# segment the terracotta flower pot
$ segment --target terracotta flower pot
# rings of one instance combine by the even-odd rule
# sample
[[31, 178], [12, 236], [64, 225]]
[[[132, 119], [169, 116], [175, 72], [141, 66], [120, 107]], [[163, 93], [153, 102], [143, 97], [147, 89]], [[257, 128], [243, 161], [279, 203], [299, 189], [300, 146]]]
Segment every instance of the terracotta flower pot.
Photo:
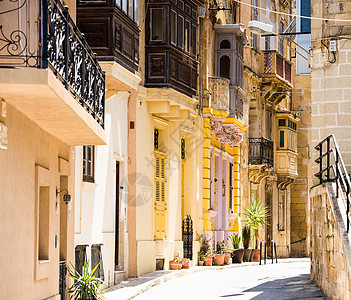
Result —
[[189, 260], [185, 260], [183, 261], [182, 262], [182, 268], [185, 269], [189, 269], [190, 261]]
[[229, 264], [230, 262], [231, 256], [231, 252], [225, 252], [224, 263], [225, 264]]
[[260, 249], [254, 249], [253, 252], [253, 261], [255, 262], [259, 262], [260, 256]]
[[251, 252], [249, 262], [253, 262], [253, 258], [254, 252], [255, 249], [251, 249]]
[[243, 260], [244, 262], [248, 262], [250, 261], [250, 257], [251, 255], [252, 249], [244, 249], [244, 255]]
[[235, 263], [242, 263], [244, 255], [244, 249], [239, 249], [235, 250], [232, 254], [232, 262]]
[[225, 255], [223, 254], [215, 254], [214, 259], [214, 264], [218, 266], [219, 265], [224, 265], [224, 259]]
[[198, 266], [203, 266], [204, 265], [204, 261], [198, 261]]
[[212, 257], [207, 257], [205, 262], [205, 266], [212, 266]]
[[177, 262], [170, 261], [169, 264], [170, 270], [178, 270], [178, 267], [179, 263]]
[[181, 270], [182, 268], [182, 263], [178, 263], [178, 270]]

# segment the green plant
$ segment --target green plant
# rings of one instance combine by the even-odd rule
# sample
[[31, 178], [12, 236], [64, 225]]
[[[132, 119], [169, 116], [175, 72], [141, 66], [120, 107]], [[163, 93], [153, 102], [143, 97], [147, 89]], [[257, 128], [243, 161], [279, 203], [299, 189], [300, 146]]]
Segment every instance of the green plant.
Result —
[[216, 254], [224, 254], [224, 253], [226, 250], [226, 246], [224, 242], [224, 241], [220, 242], [217, 242], [216, 247]]
[[205, 261], [206, 260], [206, 256], [200, 251], [198, 251], [198, 260], [201, 261]]
[[229, 236], [228, 236], [227, 240], [232, 243], [233, 247], [234, 250], [239, 249], [239, 245], [241, 240], [241, 238], [238, 233], [234, 233], [236, 234], [233, 234]]
[[206, 257], [209, 256], [211, 256], [212, 252], [211, 246], [210, 243], [211, 239], [206, 236], [207, 235], [202, 234], [197, 236], [200, 244], [200, 248], [199, 252], [202, 253], [200, 254]]
[[243, 209], [243, 214], [245, 218], [245, 223], [249, 225], [255, 232], [255, 239], [256, 249], [258, 249], [258, 230], [264, 225], [268, 225], [266, 221], [266, 218], [270, 216], [268, 207], [263, 207], [262, 202], [255, 201], [251, 200], [250, 206], [247, 207]]
[[71, 299], [82, 300], [91, 300], [104, 299], [100, 292], [99, 287], [102, 281], [98, 278], [95, 277], [94, 273], [97, 268], [99, 264], [94, 267], [90, 273], [89, 270], [89, 263], [85, 260], [83, 268], [81, 275], [72, 265], [68, 270], [69, 276], [73, 278], [74, 282], [70, 289], [68, 290], [71, 295]]
[[173, 262], [182, 263], [182, 258], [181, 258], [179, 253], [176, 253], [173, 260], [171, 261]]
[[251, 231], [250, 226], [246, 225], [242, 228], [242, 233], [243, 245], [246, 250], [247, 248], [248, 250], [250, 241], [251, 235]]

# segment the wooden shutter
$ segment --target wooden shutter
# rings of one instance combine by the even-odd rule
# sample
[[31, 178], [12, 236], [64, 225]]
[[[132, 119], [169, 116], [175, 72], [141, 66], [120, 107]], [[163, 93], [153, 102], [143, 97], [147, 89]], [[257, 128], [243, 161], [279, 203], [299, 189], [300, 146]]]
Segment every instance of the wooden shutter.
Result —
[[154, 223], [155, 229], [154, 236], [155, 240], [162, 240], [166, 239], [166, 232], [165, 228], [166, 222], [165, 222], [167, 206], [166, 201], [166, 175], [165, 171], [166, 161], [166, 155], [159, 152], [155, 152], [155, 190]]

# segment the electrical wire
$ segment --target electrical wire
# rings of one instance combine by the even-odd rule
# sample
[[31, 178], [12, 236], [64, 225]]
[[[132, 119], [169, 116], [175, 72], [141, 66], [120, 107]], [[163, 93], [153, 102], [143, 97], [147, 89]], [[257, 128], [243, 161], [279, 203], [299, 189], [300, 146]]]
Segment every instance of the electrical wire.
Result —
[[239, 0], [233, 0], [236, 2], [250, 7], [265, 11], [270, 12], [277, 14], [289, 16], [294, 17], [307, 19], [314, 20], [325, 21], [344, 22], [351, 22], [351, 20], [349, 19], [337, 19], [325, 18], [313, 17], [297, 15], [288, 13], [280, 12], [264, 8], [247, 3]]

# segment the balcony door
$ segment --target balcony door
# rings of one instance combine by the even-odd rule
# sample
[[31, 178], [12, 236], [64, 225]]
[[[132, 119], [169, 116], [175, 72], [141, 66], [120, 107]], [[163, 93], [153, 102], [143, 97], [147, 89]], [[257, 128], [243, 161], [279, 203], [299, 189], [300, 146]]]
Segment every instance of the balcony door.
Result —
[[119, 214], [120, 208], [120, 192], [119, 194], [120, 186], [120, 165], [118, 161], [116, 163], [116, 187], [115, 204], [116, 202], [115, 211], [115, 270], [119, 269], [120, 267], [119, 254], [119, 247], [120, 237], [119, 232], [120, 212]]

